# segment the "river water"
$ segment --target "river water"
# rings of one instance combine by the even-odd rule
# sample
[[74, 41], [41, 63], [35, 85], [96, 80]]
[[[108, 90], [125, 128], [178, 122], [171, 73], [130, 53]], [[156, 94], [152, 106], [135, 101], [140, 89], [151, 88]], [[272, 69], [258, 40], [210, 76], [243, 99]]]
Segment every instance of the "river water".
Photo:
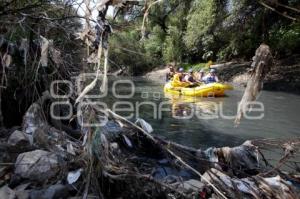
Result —
[[[236, 113], [238, 104], [243, 94], [243, 89], [237, 89], [227, 92], [227, 97], [217, 98], [205, 98], [185, 97], [165, 95], [163, 91], [163, 83], [151, 81], [143, 78], [132, 78], [132, 85], [127, 82], [115, 84], [115, 92], [113, 92], [112, 85], [114, 81], [110, 81], [109, 97], [103, 99], [109, 108], [113, 109], [122, 116], [134, 116], [129, 119], [134, 121], [136, 117], [142, 118], [152, 125], [155, 134], [184, 145], [200, 148], [206, 148], [212, 146], [233, 146], [241, 144], [247, 139], [264, 138], [292, 138], [300, 136], [300, 119], [299, 115], [300, 111], [300, 96], [281, 92], [275, 92], [263, 91], [257, 101], [262, 103], [257, 105], [256, 104], [250, 115], [254, 118], [243, 119], [238, 127], [235, 127], [233, 117]], [[129, 95], [133, 92], [133, 96], [126, 96]], [[259, 116], [264, 117], [259, 119]]]

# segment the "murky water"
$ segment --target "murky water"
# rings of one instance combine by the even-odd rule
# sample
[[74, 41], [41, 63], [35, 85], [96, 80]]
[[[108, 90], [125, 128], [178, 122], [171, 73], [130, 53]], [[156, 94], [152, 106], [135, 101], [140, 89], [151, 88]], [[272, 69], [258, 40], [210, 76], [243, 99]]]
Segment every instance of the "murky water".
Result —
[[[132, 97], [124, 99], [124, 95], [129, 94], [133, 91], [132, 85], [126, 84], [117, 84], [114, 95], [112, 89], [109, 89], [109, 97], [104, 100], [110, 108], [124, 108], [123, 111], [117, 110], [118, 113], [124, 116], [133, 115], [132, 121], [137, 117], [143, 118], [152, 125], [155, 134], [166, 137], [167, 139], [190, 146], [205, 148], [211, 146], [232, 146], [240, 144], [248, 139], [259, 138], [292, 138], [300, 135], [300, 119], [299, 115], [300, 111], [300, 96], [281, 92], [273, 92], [263, 91], [258, 100], [264, 107], [263, 111], [254, 112], [249, 115], [257, 117], [264, 113], [263, 119], [243, 119], [238, 127], [234, 126], [233, 117], [236, 113], [238, 103], [242, 96], [243, 90], [235, 90], [227, 92], [227, 97], [219, 98], [204, 98], [184, 97], [165, 95], [163, 91], [163, 84], [140, 78], [133, 79], [135, 89]], [[116, 94], [123, 95], [116, 98]], [[210, 118], [202, 118], [205, 116]]]

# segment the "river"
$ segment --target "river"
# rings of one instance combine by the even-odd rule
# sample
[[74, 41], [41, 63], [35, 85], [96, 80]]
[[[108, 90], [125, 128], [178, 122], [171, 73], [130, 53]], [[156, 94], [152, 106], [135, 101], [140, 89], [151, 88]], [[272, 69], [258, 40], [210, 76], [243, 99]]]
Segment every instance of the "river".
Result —
[[[165, 137], [169, 140], [182, 144], [198, 148], [206, 148], [212, 146], [233, 146], [241, 144], [247, 139], [266, 138], [291, 138], [300, 136], [300, 119], [299, 115], [300, 111], [300, 96], [288, 93], [263, 91], [257, 100], [263, 104], [254, 106], [262, 110], [255, 110], [250, 114], [253, 118], [243, 119], [238, 127], [235, 127], [233, 117], [236, 113], [238, 104], [243, 94], [243, 89], [237, 89], [227, 92], [227, 97], [217, 98], [202, 98], [171, 96], [165, 95], [163, 91], [163, 84], [142, 78], [132, 78], [116, 84], [114, 93], [111, 85], [116, 81], [110, 81], [109, 97], [103, 98], [109, 108], [117, 110], [115, 111], [124, 116], [134, 116], [129, 119], [134, 121], [136, 117], [142, 118], [152, 125], [154, 130], [153, 134]], [[134, 83], [125, 82], [130, 79]]]

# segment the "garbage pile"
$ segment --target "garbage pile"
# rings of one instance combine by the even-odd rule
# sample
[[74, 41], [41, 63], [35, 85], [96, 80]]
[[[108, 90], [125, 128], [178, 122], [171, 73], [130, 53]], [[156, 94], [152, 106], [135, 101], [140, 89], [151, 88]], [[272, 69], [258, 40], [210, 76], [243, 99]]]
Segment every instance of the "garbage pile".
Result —
[[[247, 141], [240, 146], [234, 147], [211, 148], [204, 150], [183, 146], [152, 135], [153, 128], [141, 118], [134, 123], [125, 119], [109, 110], [106, 111], [110, 119], [104, 127], [81, 128], [82, 136], [76, 139], [69, 133], [53, 127], [48, 121], [45, 109], [45, 100], [39, 100], [31, 105], [24, 117], [22, 128], [1, 134], [0, 151], [0, 199], [55, 199], [66, 198], [70, 199], [89, 198], [206, 198], [300, 198], [300, 180], [299, 171], [284, 172], [268, 163], [258, 147], [252, 141]], [[93, 107], [89, 107], [87, 113], [92, 119], [96, 117]], [[293, 148], [293, 153], [297, 152], [298, 146]]]

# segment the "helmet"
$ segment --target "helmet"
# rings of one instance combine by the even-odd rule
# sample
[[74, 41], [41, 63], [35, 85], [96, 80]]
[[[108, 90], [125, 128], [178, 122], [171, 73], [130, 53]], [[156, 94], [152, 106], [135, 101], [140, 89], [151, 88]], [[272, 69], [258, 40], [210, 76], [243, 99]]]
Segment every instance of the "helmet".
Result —
[[193, 72], [193, 69], [189, 69], [188, 72], [191, 73]]
[[210, 73], [216, 73], [216, 69], [210, 69]]
[[184, 72], [184, 70], [181, 66], [181, 69], [180, 67], [178, 71], [180, 72]]
[[205, 71], [203, 68], [198, 72], [202, 73], [206, 72]]

